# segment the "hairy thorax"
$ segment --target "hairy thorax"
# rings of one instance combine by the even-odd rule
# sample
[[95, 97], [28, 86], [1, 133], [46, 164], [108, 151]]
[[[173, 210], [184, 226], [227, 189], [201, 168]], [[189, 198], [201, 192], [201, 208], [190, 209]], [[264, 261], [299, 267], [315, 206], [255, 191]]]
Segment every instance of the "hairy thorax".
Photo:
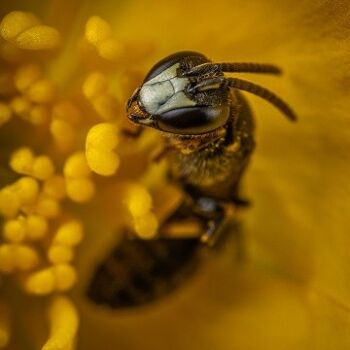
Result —
[[237, 114], [226, 126], [221, 128], [210, 134], [207, 134], [199, 136], [177, 137], [168, 139], [171, 149], [168, 157], [169, 163], [169, 171], [172, 178], [183, 184], [188, 185], [204, 195], [209, 195], [221, 198], [229, 198], [233, 193], [238, 184], [242, 172], [248, 161], [254, 146], [253, 131], [254, 127], [250, 110], [243, 99], [239, 96], [239, 109]]

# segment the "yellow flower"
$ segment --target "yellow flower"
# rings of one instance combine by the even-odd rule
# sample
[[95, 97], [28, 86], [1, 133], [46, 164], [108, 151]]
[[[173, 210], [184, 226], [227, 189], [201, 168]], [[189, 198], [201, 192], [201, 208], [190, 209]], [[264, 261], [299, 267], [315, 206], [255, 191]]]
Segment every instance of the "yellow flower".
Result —
[[[1, 5], [0, 46], [0, 346], [15, 349], [158, 349], [171, 347], [175, 349], [348, 349], [350, 299], [348, 217], [349, 206], [348, 87], [348, 45], [350, 5], [341, 1], [247, 1], [188, 2], [181, 0], [169, 2], [143, 2], [137, 0], [124, 3], [51, 1], [48, 6], [23, 4], [30, 12], [14, 10], [22, 7], [15, 2]], [[154, 237], [165, 212], [175, 209], [178, 192], [167, 182], [165, 164], [151, 164], [150, 155], [162, 139], [151, 130], [137, 141], [124, 139], [120, 130], [127, 126], [124, 109], [125, 102], [151, 65], [164, 55], [183, 49], [200, 51], [217, 61], [252, 61], [277, 63], [286, 73], [279, 79], [256, 77], [291, 103], [300, 118], [297, 125], [287, 124], [269, 105], [249, 98], [257, 120], [257, 149], [246, 177], [245, 191], [255, 204], [242, 215], [245, 257], [241, 265], [234, 261], [236, 246], [231, 240], [219, 254], [210, 255], [193, 279], [168, 298], [145, 309], [119, 312], [98, 307], [85, 298], [86, 287], [96, 266], [119, 239], [123, 227], [129, 228], [142, 238]]]
[[[152, 197], [144, 182], [139, 176], [132, 178], [116, 175], [121, 162], [127, 167], [132, 156], [150, 148], [149, 140], [143, 145], [121, 144], [119, 134], [124, 123], [122, 99], [130, 92], [135, 82], [129, 78], [120, 62], [125, 56], [124, 45], [114, 37], [110, 25], [100, 17], [92, 16], [86, 22], [80, 43], [76, 43], [74, 55], [82, 54], [89, 62], [77, 80], [77, 88], [72, 91], [61, 90], [55, 80], [55, 62], [59, 62], [62, 37], [58, 30], [41, 22], [32, 12], [12, 11], [4, 17], [0, 25], [1, 45], [5, 70], [1, 72], [3, 96], [1, 102], [1, 138], [7, 143], [3, 157], [0, 197], [0, 212], [2, 224], [2, 241], [0, 245], [0, 270], [2, 274], [11, 276], [21, 290], [31, 295], [43, 296], [54, 295], [49, 307], [51, 332], [43, 349], [68, 349], [75, 345], [78, 322], [77, 310], [70, 300], [57, 294], [71, 289], [76, 283], [78, 275], [75, 265], [76, 249], [83, 239], [86, 228], [85, 216], [78, 212], [83, 208], [106, 228], [115, 229], [122, 225], [130, 228], [142, 237], [152, 238], [157, 232], [158, 220], [153, 212]], [[119, 77], [119, 95], [112, 94], [107, 72], [96, 66], [102, 63], [110, 64], [114, 74], [123, 74], [125, 83]], [[16, 331], [11, 329], [9, 321], [4, 317], [1, 329], [1, 346], [6, 346], [12, 333], [17, 337]], [[93, 210], [96, 204], [103, 210], [108, 206], [108, 214], [101, 217]], [[137, 169], [140, 174], [146, 169], [146, 161]], [[56, 51], [53, 58], [44, 56], [50, 51]], [[49, 64], [53, 64], [51, 69], [52, 79], [47, 70]], [[104, 181], [101, 177], [113, 177], [111, 181]], [[11, 307], [7, 312], [11, 316]], [[5, 55], [10, 50], [11, 56]]]

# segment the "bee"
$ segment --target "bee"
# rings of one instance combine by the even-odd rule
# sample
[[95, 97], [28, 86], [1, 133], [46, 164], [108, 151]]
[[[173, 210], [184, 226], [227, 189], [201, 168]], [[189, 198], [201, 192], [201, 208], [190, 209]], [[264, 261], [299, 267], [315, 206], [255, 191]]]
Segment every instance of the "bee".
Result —
[[[281, 74], [280, 69], [274, 65], [254, 63], [213, 63], [200, 52], [183, 51], [171, 55], [161, 60], [149, 71], [140, 87], [135, 90], [127, 104], [127, 117], [140, 127], [136, 133], [128, 135], [137, 137], [146, 126], [160, 131], [165, 139], [165, 145], [160, 157], [166, 157], [169, 165], [169, 177], [183, 189], [185, 199], [178, 209], [172, 214], [160, 228], [159, 239], [148, 241], [126, 239], [96, 271], [89, 289], [89, 297], [99, 303], [104, 303], [116, 308], [120, 307], [141, 305], [155, 300], [173, 290], [177, 281], [182, 280], [198, 257], [198, 251], [204, 246], [213, 246], [222, 237], [232, 208], [247, 206], [249, 202], [241, 197], [239, 191], [241, 180], [255, 146], [254, 135], [254, 122], [251, 109], [240, 91], [245, 91], [263, 98], [281, 111], [290, 121], [296, 121], [296, 116], [292, 109], [276, 94], [261, 86], [236, 77], [227, 77], [224, 73], [248, 73]], [[187, 217], [196, 217], [201, 223], [203, 231], [198, 238], [173, 240], [162, 236], [163, 229], [173, 222], [178, 222]]]

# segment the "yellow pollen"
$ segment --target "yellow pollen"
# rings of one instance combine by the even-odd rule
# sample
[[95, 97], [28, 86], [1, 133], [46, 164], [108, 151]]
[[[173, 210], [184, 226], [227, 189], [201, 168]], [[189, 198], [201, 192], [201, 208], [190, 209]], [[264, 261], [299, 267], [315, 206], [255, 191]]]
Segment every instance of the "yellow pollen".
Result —
[[75, 283], [77, 279], [77, 273], [74, 267], [68, 264], [61, 263], [63, 264], [57, 264], [52, 267], [55, 278], [55, 287], [57, 291], [66, 291], [72, 288], [72, 287]]
[[42, 72], [39, 66], [34, 64], [27, 64], [22, 66], [21, 66], [16, 72], [14, 76], [14, 82], [16, 87], [20, 92], [24, 92], [26, 90], [34, 83], [39, 80], [42, 76]]
[[30, 100], [29, 102], [29, 99], [25, 97], [16, 97], [12, 99], [10, 103], [10, 106], [14, 113], [25, 119], [28, 115], [29, 114], [31, 109], [32, 109], [32, 104]]
[[20, 174], [30, 175], [40, 180], [45, 180], [53, 176], [55, 169], [52, 160], [47, 156], [39, 156], [35, 157], [32, 151], [28, 148], [21, 148], [11, 154], [10, 164], [11, 168], [15, 171]]
[[36, 82], [32, 85], [30, 87], [26, 93], [26, 94], [31, 101], [37, 103], [43, 103], [43, 104], [51, 102], [55, 97], [56, 93], [56, 88], [51, 80], [43, 79]]
[[48, 258], [51, 263], [56, 264], [68, 263], [69, 262], [73, 259], [74, 255], [74, 254], [73, 250], [69, 247], [60, 245], [54, 245], [49, 248], [48, 253]]
[[39, 258], [37, 252], [32, 248], [28, 246], [24, 245], [16, 245], [14, 251], [14, 256], [15, 264], [18, 269], [22, 271], [26, 271], [31, 270], [39, 265]]
[[[62, 38], [57, 30], [44, 24], [31, 13], [15, 11], [5, 16], [0, 24], [0, 58], [5, 67], [0, 73], [0, 126], [9, 123], [1, 129], [5, 134], [3, 159], [9, 159], [8, 167], [4, 164], [4, 187], [0, 188], [0, 227], [2, 238], [0, 245], [0, 274], [12, 274], [11, 278], [20, 285], [27, 294], [38, 296], [55, 295], [49, 308], [50, 334], [43, 350], [70, 350], [74, 348], [78, 324], [78, 314], [69, 299], [57, 295], [69, 291], [76, 283], [79, 276], [74, 264], [76, 248], [84, 238], [84, 220], [74, 215], [80, 213], [79, 204], [91, 200], [96, 193], [95, 180], [102, 188], [98, 195], [109, 192], [115, 202], [120, 222], [130, 226], [141, 239], [148, 239], [156, 237], [159, 222], [152, 208], [152, 197], [147, 188], [149, 184], [142, 175], [146, 165], [142, 163], [137, 167], [142, 183], [122, 181], [124, 173], [110, 181], [102, 179], [96, 175], [113, 176], [118, 170], [121, 160], [128, 162], [128, 156], [140, 150], [146, 151], [153, 141], [152, 137], [141, 143], [129, 141], [126, 146], [120, 142], [123, 110], [122, 102], [139, 81], [140, 76], [126, 74], [127, 65], [125, 59], [134, 52], [146, 52], [136, 47], [125, 56], [127, 45], [113, 37], [111, 26], [100, 17], [94, 16], [87, 21], [82, 46], [90, 56], [86, 58], [86, 63], [105, 72], [104, 67], [114, 69], [118, 80], [110, 87], [110, 75], [97, 71], [88, 72], [81, 86], [76, 89], [63, 89], [45, 73], [54, 71], [55, 65], [45, 63], [52, 58], [45, 51], [59, 48]], [[10, 332], [8, 323], [3, 316], [0, 304], [0, 348], [9, 342]], [[17, 134], [7, 145], [7, 129]], [[56, 78], [63, 72], [59, 62]], [[108, 195], [104, 205], [110, 206]], [[30, 50], [45, 50], [41, 54]], [[85, 206], [84, 210], [91, 210], [90, 206]]]
[[64, 198], [66, 194], [65, 189], [65, 180], [63, 176], [60, 175], [56, 175], [52, 177], [45, 181], [43, 188], [43, 192], [49, 196], [54, 198], [60, 200]]
[[52, 268], [46, 268], [30, 274], [29, 274], [25, 280], [24, 283], [25, 290], [30, 294], [39, 295], [45, 295], [49, 294], [54, 291], [55, 287], [55, 276]]
[[26, 205], [31, 204], [35, 202], [38, 196], [39, 190], [39, 185], [37, 181], [33, 178], [29, 177], [25, 176], [27, 177], [22, 177], [14, 184], [13, 188], [14, 190], [17, 194], [19, 198], [22, 205]]
[[8, 241], [13, 243], [17, 243], [21, 242], [25, 239], [26, 233], [26, 228], [24, 220], [20, 218], [16, 219], [13, 219], [6, 222], [5, 223], [3, 228], [3, 232], [4, 238]]
[[108, 39], [112, 36], [112, 31], [110, 26], [106, 21], [101, 18], [97, 16], [91, 16], [93, 17], [89, 18], [86, 24], [85, 29], [85, 38], [92, 44], [96, 45]]
[[124, 201], [133, 217], [139, 217], [144, 215], [150, 211], [152, 206], [152, 199], [149, 193], [143, 186], [136, 184], [129, 184], [125, 186]]
[[53, 119], [51, 122], [50, 127], [50, 131], [56, 143], [61, 150], [66, 150], [70, 149], [74, 142], [76, 134], [74, 129], [72, 125], [68, 122], [64, 120], [58, 119]]
[[35, 106], [30, 110], [29, 114], [28, 119], [32, 124], [36, 125], [40, 125], [46, 123], [49, 119], [49, 111], [47, 107], [46, 106], [38, 105], [39, 106]]
[[54, 105], [52, 112], [52, 118], [55, 119], [60, 119], [75, 124], [79, 122], [81, 118], [80, 111], [71, 101], [67, 100], [63, 100], [58, 102]]
[[39, 19], [31, 13], [18, 11], [13, 11], [5, 16], [0, 24], [0, 33], [3, 39], [11, 41], [16, 39], [17, 36], [24, 31], [40, 23]]
[[60, 214], [60, 210], [61, 210], [59, 202], [53, 198], [44, 195], [39, 197], [37, 202], [36, 205], [35, 210], [37, 214], [46, 218], [52, 218], [56, 217]]
[[94, 126], [89, 130], [86, 141], [86, 157], [89, 167], [96, 173], [100, 175], [107, 176], [113, 175], [117, 171], [119, 164], [119, 156], [114, 151], [118, 143], [118, 130], [114, 124], [108, 123], [101, 123]]
[[41, 350], [72, 350], [74, 347], [75, 340], [78, 328], [79, 321], [79, 317], [76, 309], [73, 303], [66, 297], [59, 296], [52, 299], [49, 309], [50, 334], [49, 338]]
[[43, 238], [47, 235], [48, 229], [48, 223], [46, 219], [44, 217], [37, 215], [31, 214], [33, 215], [29, 215], [26, 219], [26, 232], [28, 239], [33, 240], [38, 240]]
[[34, 160], [34, 156], [33, 153], [29, 148], [23, 147], [12, 153], [10, 161], [10, 167], [16, 172], [20, 174], [30, 174], [31, 172]]
[[34, 249], [30, 247], [25, 245], [9, 244], [2, 244], [0, 247], [0, 270], [4, 273], [10, 273], [17, 269], [21, 271], [27, 271], [33, 269], [37, 267], [39, 263], [39, 257], [37, 253]]
[[103, 74], [99, 72], [94, 72], [89, 74], [83, 84], [82, 90], [85, 96], [89, 101], [100, 118], [108, 121], [116, 119], [121, 112], [121, 105], [116, 97], [109, 93], [108, 88], [107, 77]]
[[58, 230], [53, 240], [55, 244], [63, 245], [67, 246], [72, 247], [80, 243], [83, 237], [83, 228], [81, 223], [77, 220], [71, 220], [61, 225]]
[[96, 97], [95, 97], [90, 101], [98, 115], [104, 120], [109, 121], [115, 119], [120, 113], [120, 105], [115, 97], [107, 93], [106, 94], [102, 94]]
[[15, 216], [20, 208], [24, 206], [32, 204], [36, 201], [38, 194], [39, 186], [36, 180], [32, 178], [28, 177], [22, 177], [16, 182], [1, 189], [0, 192], [0, 214], [7, 218], [11, 218]]
[[77, 152], [70, 156], [67, 160], [64, 167], [64, 174], [66, 178], [80, 178], [87, 177], [89, 176], [91, 172], [89, 167], [88, 167], [86, 158], [84, 153], [82, 152]]
[[158, 221], [155, 215], [151, 212], [149, 212], [142, 216], [136, 217], [134, 219], [134, 225], [135, 231], [138, 236], [143, 239], [147, 239], [154, 238], [157, 233], [158, 225]]
[[97, 96], [98, 96], [107, 92], [108, 88], [108, 86], [107, 77], [103, 74], [99, 72], [94, 72], [89, 74], [84, 83], [82, 88], [84, 94], [87, 99], [92, 99]]
[[55, 169], [52, 161], [49, 157], [45, 156], [39, 156], [37, 157], [36, 157], [33, 163], [32, 174], [32, 176], [40, 180], [46, 180], [52, 176], [53, 176]]
[[118, 57], [121, 57], [125, 49], [123, 45], [119, 42], [112, 38], [110, 38], [103, 41], [98, 44], [97, 45], [98, 52], [102, 58], [104, 58], [107, 60], [113, 61], [118, 59]]
[[66, 181], [66, 189], [68, 197], [73, 201], [80, 203], [86, 202], [88, 201], [94, 196], [95, 192], [95, 186], [93, 182], [93, 181], [88, 178], [73, 179], [69, 178]]
[[87, 22], [85, 28], [85, 37], [88, 43], [93, 46], [96, 50], [99, 56], [109, 61], [116, 61], [120, 57], [121, 57], [125, 50], [124, 45], [122, 45], [120, 41], [115, 40], [112, 35], [112, 30], [110, 26], [106, 21], [101, 18], [97, 16], [92, 16]]
[[14, 245], [8, 244], [3, 244], [1, 245], [0, 246], [0, 271], [3, 273], [11, 273], [13, 272], [15, 268]]
[[40, 24], [40, 22], [37, 17], [30, 13], [18, 11], [13, 11], [4, 17], [0, 25], [0, 34], [2, 38], [12, 43], [19, 48], [29, 50], [48, 50], [58, 48], [61, 44], [61, 36], [57, 30], [49, 26]]
[[37, 25], [24, 31], [20, 34], [18, 36], [15, 41], [16, 46], [22, 49], [31, 50], [47, 50], [54, 49], [58, 48], [61, 44], [61, 36], [59, 32], [55, 28], [45, 25]]
[[21, 204], [20, 199], [16, 193], [15, 193], [11, 187], [8, 186], [0, 190], [0, 212], [5, 218], [9, 218], [14, 217], [17, 213]]
[[12, 116], [12, 112], [8, 105], [4, 103], [0, 102], [0, 126], [4, 124], [10, 120]]
[[66, 183], [66, 191], [69, 198], [74, 201], [79, 203], [88, 201], [94, 196], [95, 192], [95, 186], [93, 182], [89, 177], [91, 175], [91, 171], [87, 163], [85, 155], [83, 152], [77, 152], [69, 157], [66, 162], [64, 168], [64, 172]]

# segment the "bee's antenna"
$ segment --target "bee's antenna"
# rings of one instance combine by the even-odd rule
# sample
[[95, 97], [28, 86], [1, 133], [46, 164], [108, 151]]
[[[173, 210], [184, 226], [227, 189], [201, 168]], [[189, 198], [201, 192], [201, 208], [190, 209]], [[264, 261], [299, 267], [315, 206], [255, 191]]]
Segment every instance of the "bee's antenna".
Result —
[[282, 72], [280, 68], [274, 65], [270, 64], [251, 63], [247, 63], [241, 62], [243, 63], [223, 63], [219, 64], [221, 65], [222, 72], [227, 72], [248, 73], [260, 73], [277, 74], [281, 74]]
[[296, 115], [286, 102], [285, 102], [275, 94], [269, 90], [259, 85], [241, 79], [235, 78], [227, 78], [225, 79], [227, 86], [252, 93], [266, 100], [272, 104], [277, 108], [291, 120], [293, 121], [297, 120]]
[[276, 66], [271, 64], [249, 63], [242, 62], [240, 63], [205, 63], [194, 67], [183, 73], [184, 76], [202, 75], [203, 74], [223, 72], [240, 73], [254, 73], [275, 74], [277, 75], [282, 73], [281, 69]]

